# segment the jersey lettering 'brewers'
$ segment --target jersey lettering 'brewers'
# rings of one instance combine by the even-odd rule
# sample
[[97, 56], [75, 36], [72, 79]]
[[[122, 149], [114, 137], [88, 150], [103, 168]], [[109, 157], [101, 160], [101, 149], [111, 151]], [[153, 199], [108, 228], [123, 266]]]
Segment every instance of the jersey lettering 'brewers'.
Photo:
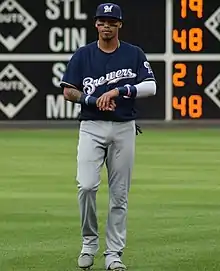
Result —
[[77, 175], [79, 210], [81, 219], [82, 245], [78, 261], [79, 268], [88, 269], [93, 265], [95, 256], [99, 249], [99, 239], [96, 209], [96, 194], [100, 184], [100, 171], [105, 162], [108, 171], [109, 201], [108, 217], [106, 228], [106, 246], [104, 254], [106, 270], [123, 270], [127, 269], [122, 260], [122, 256], [126, 243], [126, 223], [128, 207], [128, 198], [135, 152], [135, 138], [139, 128], [135, 123], [137, 116], [135, 105], [136, 98], [151, 96], [156, 94], [156, 86], [155, 77], [150, 65], [144, 53], [140, 47], [128, 43], [119, 39], [119, 31], [123, 24], [121, 8], [117, 5], [112, 3], [105, 3], [97, 7], [95, 18], [95, 26], [98, 32], [98, 40], [79, 48], [73, 55], [68, 64], [62, 79], [61, 85], [66, 100], [81, 104], [80, 123], [77, 160]]

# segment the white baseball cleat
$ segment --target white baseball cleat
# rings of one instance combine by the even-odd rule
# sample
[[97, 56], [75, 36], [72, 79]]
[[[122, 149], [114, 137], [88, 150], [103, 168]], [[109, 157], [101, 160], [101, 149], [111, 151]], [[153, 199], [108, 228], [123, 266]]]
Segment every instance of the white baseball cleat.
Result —
[[112, 262], [108, 268], [108, 270], [121, 271], [123, 271], [127, 269], [125, 265], [124, 264], [120, 262], [115, 261], [113, 262]]
[[81, 253], [78, 259], [78, 264], [79, 268], [83, 269], [84, 270], [90, 270], [90, 268], [94, 263], [94, 255], [83, 253], [82, 255]]

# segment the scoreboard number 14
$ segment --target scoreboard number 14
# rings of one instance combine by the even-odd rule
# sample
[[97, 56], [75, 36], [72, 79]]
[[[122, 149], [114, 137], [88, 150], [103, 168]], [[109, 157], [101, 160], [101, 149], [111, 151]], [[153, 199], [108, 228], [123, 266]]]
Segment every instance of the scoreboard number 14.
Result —
[[187, 9], [192, 10], [190, 11], [196, 12], [197, 18], [202, 18], [203, 16], [203, 0], [181, 0], [181, 16], [182, 18], [186, 18], [187, 16]]
[[[180, 44], [180, 47], [182, 51], [184, 51], [188, 49], [192, 52], [199, 52], [203, 50], [203, 30], [200, 28], [192, 28], [188, 30], [184, 29], [180, 30], [174, 29], [172, 34], [174, 42]], [[197, 19], [201, 19], [203, 16], [203, 0], [181, 0], [181, 10], [180, 12], [181, 18], [186, 19], [189, 11], [194, 12]]]

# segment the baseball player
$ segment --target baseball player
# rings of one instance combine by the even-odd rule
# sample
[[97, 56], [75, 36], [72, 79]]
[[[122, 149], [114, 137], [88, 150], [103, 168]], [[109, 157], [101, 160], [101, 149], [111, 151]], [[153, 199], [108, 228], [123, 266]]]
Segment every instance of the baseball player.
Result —
[[88, 269], [93, 265], [95, 256], [99, 248], [99, 238], [96, 209], [96, 194], [100, 184], [100, 170], [105, 163], [108, 175], [109, 199], [109, 207], [106, 228], [106, 248], [104, 253], [106, 270], [125, 270], [126, 266], [122, 262], [121, 258], [126, 242], [126, 220], [128, 208], [128, 194], [130, 186], [135, 150], [136, 127], [135, 122], [136, 117], [135, 102], [136, 98], [151, 96], [156, 94], [156, 86], [154, 74], [142, 50], [138, 47], [118, 39], [119, 30], [122, 26], [122, 14], [121, 9], [118, 5], [111, 3], [105, 3], [97, 7], [95, 18], [95, 26], [98, 32], [98, 40], [79, 48], [73, 55], [68, 64], [61, 83], [65, 99], [72, 102], [81, 104], [81, 109], [77, 161], [78, 198], [81, 221], [82, 247], [78, 262], [78, 266], [83, 269]]

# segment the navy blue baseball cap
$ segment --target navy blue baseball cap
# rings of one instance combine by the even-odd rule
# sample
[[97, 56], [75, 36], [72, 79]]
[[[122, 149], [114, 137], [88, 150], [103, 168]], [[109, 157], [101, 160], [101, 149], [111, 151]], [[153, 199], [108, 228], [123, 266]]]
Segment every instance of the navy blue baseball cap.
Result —
[[107, 17], [117, 19], [121, 21], [122, 21], [122, 13], [121, 9], [117, 4], [111, 3], [102, 3], [104, 4], [100, 4], [97, 8], [95, 18], [96, 19], [100, 17]]

